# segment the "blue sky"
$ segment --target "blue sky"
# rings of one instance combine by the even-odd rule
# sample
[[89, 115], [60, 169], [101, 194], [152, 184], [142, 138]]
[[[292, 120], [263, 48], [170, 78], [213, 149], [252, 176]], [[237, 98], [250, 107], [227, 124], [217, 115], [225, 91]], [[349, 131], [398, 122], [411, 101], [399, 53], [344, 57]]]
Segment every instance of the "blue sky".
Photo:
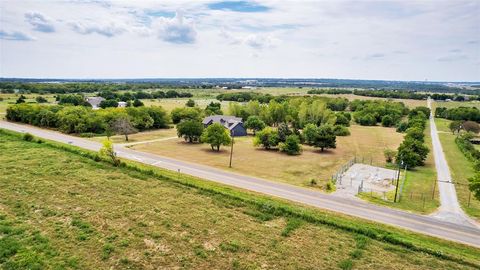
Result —
[[230, 77], [255, 77], [330, 78], [451, 81], [480, 81], [480, 1], [349, 1], [345, 0], [325, 1], [124, 1], [77, 0], [61, 1], [24, 1], [2, 0], [0, 4], [0, 77], [106, 78]]

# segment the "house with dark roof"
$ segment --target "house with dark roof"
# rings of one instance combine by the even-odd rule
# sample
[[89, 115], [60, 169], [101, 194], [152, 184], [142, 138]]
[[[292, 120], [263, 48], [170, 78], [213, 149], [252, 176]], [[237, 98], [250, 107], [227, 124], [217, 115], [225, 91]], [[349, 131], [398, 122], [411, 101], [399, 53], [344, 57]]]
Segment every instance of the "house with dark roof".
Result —
[[233, 136], [245, 136], [247, 135], [247, 131], [243, 124], [242, 118], [234, 117], [236, 116], [216, 115], [212, 115], [214, 116], [209, 116], [204, 118], [202, 122], [205, 127], [207, 127], [212, 124], [214, 123], [218, 123], [222, 125], [229, 130], [230, 134]]

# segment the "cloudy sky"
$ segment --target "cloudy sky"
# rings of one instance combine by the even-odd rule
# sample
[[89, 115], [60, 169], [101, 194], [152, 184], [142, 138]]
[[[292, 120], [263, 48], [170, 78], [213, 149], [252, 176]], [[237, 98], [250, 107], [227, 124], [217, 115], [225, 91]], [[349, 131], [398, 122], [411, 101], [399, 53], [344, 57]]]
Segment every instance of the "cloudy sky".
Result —
[[44, 1], [0, 0], [0, 77], [95, 78], [161, 78], [184, 77], [279, 77], [454, 81], [480, 81], [480, 0], [466, 1], [459, 0], [443, 1], [272, 1], [107, 1], [94, 0]]

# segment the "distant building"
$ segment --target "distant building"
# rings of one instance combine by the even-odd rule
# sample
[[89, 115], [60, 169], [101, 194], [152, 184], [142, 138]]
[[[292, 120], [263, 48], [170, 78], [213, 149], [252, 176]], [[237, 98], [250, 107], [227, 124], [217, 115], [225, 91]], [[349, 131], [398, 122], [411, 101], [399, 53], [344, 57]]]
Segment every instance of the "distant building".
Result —
[[102, 101], [105, 100], [103, 97], [86, 97], [86, 99], [85, 100], [91, 105], [93, 109], [97, 109], [101, 108], [99, 106]]
[[235, 116], [216, 115], [212, 115], [214, 116], [209, 116], [204, 118], [202, 122], [204, 125], [206, 127], [214, 123], [218, 123], [222, 125], [229, 130], [230, 134], [235, 137], [240, 136], [245, 136], [247, 135], [247, 131], [243, 124], [242, 118], [234, 117]]
[[118, 107], [121, 108], [127, 107], [127, 102], [121, 101], [118, 102]]

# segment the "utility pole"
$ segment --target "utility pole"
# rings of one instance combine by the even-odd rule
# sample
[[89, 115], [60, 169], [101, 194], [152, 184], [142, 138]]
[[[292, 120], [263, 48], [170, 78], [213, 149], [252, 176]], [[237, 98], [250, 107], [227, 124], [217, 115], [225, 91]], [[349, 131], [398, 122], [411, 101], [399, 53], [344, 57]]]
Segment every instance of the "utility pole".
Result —
[[[397, 180], [395, 192], [394, 202], [398, 201], [397, 200], [397, 196], [399, 184], [400, 175], [401, 165], [399, 162], [398, 167], [398, 169]], [[403, 162], [404, 161], [400, 162], [403, 163]]]
[[232, 159], [233, 153], [234, 137], [234, 130], [232, 130], [232, 137], [231, 148], [230, 155], [229, 168], [233, 167], [232, 166]]

